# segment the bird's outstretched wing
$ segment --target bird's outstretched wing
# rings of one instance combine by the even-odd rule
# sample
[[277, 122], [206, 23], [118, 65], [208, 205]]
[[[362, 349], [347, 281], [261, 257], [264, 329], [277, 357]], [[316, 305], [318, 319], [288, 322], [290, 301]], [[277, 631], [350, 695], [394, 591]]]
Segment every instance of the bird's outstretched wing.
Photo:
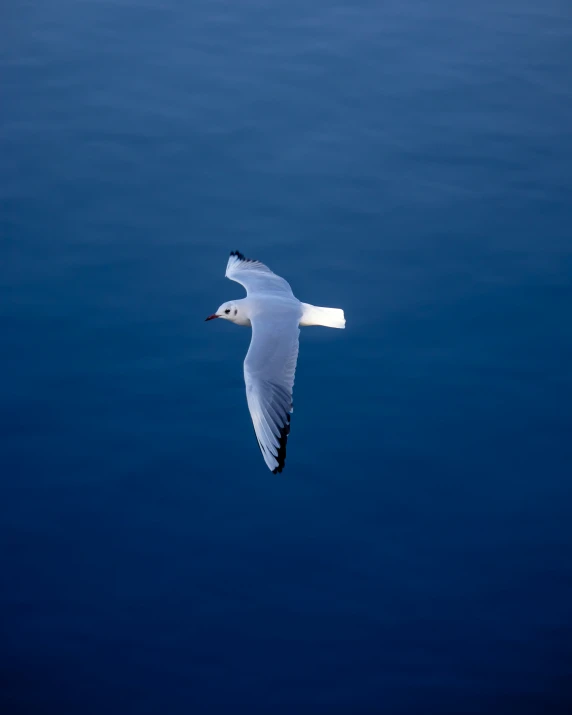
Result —
[[265, 265], [256, 260], [245, 258], [244, 255], [237, 251], [233, 251], [230, 255], [227, 265], [225, 277], [237, 282], [244, 286], [249, 296], [258, 293], [264, 293], [277, 295], [292, 296], [292, 291], [290, 286], [286, 280], [275, 274]]
[[266, 464], [273, 473], [281, 472], [285, 464], [287, 439], [290, 429], [290, 415], [292, 411], [292, 394], [299, 347], [299, 313], [295, 307], [285, 306], [278, 316], [275, 311], [257, 315], [252, 321], [252, 337], [250, 347], [244, 362], [244, 373], [248, 406], [250, 411], [257, 439]]

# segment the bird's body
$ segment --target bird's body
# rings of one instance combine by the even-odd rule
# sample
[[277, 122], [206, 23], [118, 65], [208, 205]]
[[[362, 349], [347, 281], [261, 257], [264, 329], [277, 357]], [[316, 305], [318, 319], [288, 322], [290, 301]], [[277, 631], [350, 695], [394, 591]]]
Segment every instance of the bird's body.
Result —
[[292, 395], [298, 351], [299, 326], [316, 325], [340, 328], [346, 327], [343, 310], [318, 307], [303, 303], [294, 296], [288, 283], [260, 262], [246, 258], [238, 252], [231, 252], [225, 276], [243, 285], [247, 291], [247, 298], [225, 303], [207, 319], [222, 318], [243, 326], [251, 326], [253, 332], [250, 347], [244, 362], [244, 374], [248, 404], [259, 445], [266, 464], [273, 473], [281, 472], [285, 462], [287, 437], [290, 429], [290, 415], [292, 411]]

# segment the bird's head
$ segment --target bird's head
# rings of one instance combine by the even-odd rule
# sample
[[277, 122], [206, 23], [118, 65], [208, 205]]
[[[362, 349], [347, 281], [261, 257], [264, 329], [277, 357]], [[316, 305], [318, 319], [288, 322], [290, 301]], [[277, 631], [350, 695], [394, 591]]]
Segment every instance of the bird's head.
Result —
[[206, 321], [217, 318], [221, 318], [238, 324], [249, 325], [250, 321], [246, 319], [237, 302], [229, 301], [221, 305], [215, 313], [207, 317]]

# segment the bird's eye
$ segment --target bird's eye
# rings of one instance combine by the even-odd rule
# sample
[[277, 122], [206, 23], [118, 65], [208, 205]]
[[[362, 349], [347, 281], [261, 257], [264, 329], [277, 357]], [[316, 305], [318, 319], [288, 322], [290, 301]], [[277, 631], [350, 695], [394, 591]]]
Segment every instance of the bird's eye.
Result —
[[229, 314], [230, 313], [230, 309], [226, 309], [225, 312], [225, 314]]

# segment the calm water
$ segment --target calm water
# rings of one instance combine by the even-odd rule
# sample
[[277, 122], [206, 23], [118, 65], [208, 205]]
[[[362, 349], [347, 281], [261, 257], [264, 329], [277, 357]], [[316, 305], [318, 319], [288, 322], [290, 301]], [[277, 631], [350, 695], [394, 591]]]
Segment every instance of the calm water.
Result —
[[[572, 7], [556, 0], [369, 2], [240, 0], [23, 0], [2, 11], [0, 154], [0, 372], [2, 588], [1, 693], [2, 713], [271, 714], [565, 713], [572, 707], [572, 376]], [[243, 290], [222, 277], [230, 249], [261, 259], [289, 279], [301, 300], [346, 309], [346, 332], [314, 328], [303, 331], [287, 470], [274, 478], [263, 465], [248, 416], [241, 371], [250, 331], [203, 318]]]

